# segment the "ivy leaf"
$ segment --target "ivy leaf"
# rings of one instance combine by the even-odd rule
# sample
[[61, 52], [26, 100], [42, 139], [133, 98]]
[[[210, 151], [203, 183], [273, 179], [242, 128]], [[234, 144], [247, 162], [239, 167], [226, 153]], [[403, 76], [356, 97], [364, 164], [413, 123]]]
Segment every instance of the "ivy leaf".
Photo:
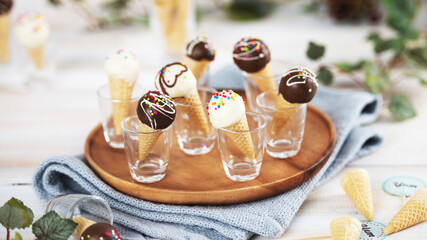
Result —
[[326, 85], [330, 85], [332, 83], [333, 77], [332, 73], [331, 72], [327, 67], [323, 66], [321, 66], [317, 74], [317, 78], [322, 84]]
[[15, 232], [15, 237], [10, 240], [23, 240], [22, 236], [17, 232]]
[[32, 210], [26, 206], [25, 206], [23, 202], [17, 199], [12, 197], [9, 201], [4, 204], [0, 209], [0, 222], [5, 228], [12, 229], [17, 229], [15, 228], [21, 229], [29, 227], [33, 221], [34, 216]]
[[386, 21], [388, 26], [397, 32], [402, 36], [409, 39], [414, 39], [418, 37], [418, 33], [412, 25], [412, 21], [416, 14], [416, 10], [415, 1], [411, 0], [383, 0], [383, 5], [387, 12], [387, 16]]
[[348, 73], [359, 70], [362, 68], [365, 63], [365, 60], [361, 60], [357, 62], [352, 64], [353, 63], [343, 62], [335, 63], [334, 65], [340, 70]]
[[405, 54], [406, 57], [408, 61], [416, 66], [427, 67], [427, 47], [418, 47], [416, 48], [410, 49], [406, 49]]
[[54, 211], [50, 211], [43, 216], [33, 224], [32, 229], [33, 234], [39, 239], [48, 240], [67, 240], [73, 233], [78, 224], [71, 220], [62, 218]]
[[373, 43], [375, 53], [380, 53], [389, 50], [394, 50], [398, 52], [402, 51], [403, 50], [405, 46], [405, 42], [406, 42], [404, 38], [400, 37], [388, 39], [383, 39], [378, 33], [374, 32], [370, 34], [369, 34], [367, 38], [367, 39]]
[[312, 60], [317, 60], [324, 56], [325, 51], [325, 47], [322, 45], [317, 44], [311, 41], [310, 40], [308, 48], [306, 52], [307, 57]]
[[389, 109], [393, 117], [394, 118], [398, 121], [403, 121], [413, 117], [416, 116], [416, 112], [409, 98], [406, 96], [402, 94], [396, 94], [392, 96], [391, 101], [389, 107]]

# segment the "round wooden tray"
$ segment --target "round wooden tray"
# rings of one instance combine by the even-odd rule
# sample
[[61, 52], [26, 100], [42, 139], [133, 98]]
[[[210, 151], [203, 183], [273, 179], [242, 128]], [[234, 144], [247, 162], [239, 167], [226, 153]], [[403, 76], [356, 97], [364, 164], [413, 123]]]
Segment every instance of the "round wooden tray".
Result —
[[316, 174], [327, 161], [334, 147], [336, 136], [334, 125], [327, 115], [313, 106], [308, 106], [304, 138], [301, 149], [297, 156], [286, 159], [274, 159], [265, 154], [259, 176], [255, 180], [241, 183], [232, 181], [227, 178], [223, 169], [217, 146], [208, 154], [200, 156], [189, 156], [181, 151], [175, 139], [172, 149], [171, 159], [168, 166], [166, 175], [164, 179], [156, 183], [145, 184], [134, 181], [130, 175], [124, 150], [110, 148], [105, 141], [101, 125], [97, 126], [88, 136], [85, 147], [85, 154], [90, 165], [103, 180], [121, 192], [143, 199], [157, 202], [175, 204], [191, 204], [216, 205], [242, 203], [267, 198], [285, 192], [302, 184]]

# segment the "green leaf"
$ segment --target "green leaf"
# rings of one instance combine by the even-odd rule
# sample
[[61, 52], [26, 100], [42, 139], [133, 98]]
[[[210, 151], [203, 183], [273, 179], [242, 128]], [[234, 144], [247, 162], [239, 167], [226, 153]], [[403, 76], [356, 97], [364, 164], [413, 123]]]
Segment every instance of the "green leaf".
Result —
[[67, 240], [69, 236], [71, 236], [77, 227], [77, 223], [71, 220], [62, 218], [54, 211], [50, 211], [43, 216], [33, 224], [32, 229], [33, 234], [39, 239], [44, 240]]
[[402, 94], [397, 94], [392, 96], [391, 101], [389, 107], [389, 109], [393, 117], [394, 118], [398, 121], [403, 121], [413, 117], [416, 116], [416, 112], [409, 98], [406, 96]]
[[317, 0], [312, 0], [312, 1], [304, 6], [304, 11], [307, 13], [311, 13], [316, 12], [320, 9], [321, 5], [321, 1]]
[[232, 0], [228, 7], [226, 8], [228, 15], [233, 19], [242, 21], [258, 19], [264, 17], [268, 15], [275, 9], [276, 3], [271, 0]]
[[326, 67], [322, 66], [319, 70], [317, 74], [317, 78], [322, 84], [326, 85], [330, 85], [332, 83], [333, 77], [333, 76], [330, 70]]
[[426, 68], [427, 66], [427, 47], [416, 47], [418, 48], [406, 49], [405, 54], [405, 55], [409, 63], [411, 63], [414, 65], [418, 67], [422, 67]]
[[416, 9], [417, 9], [413, 0], [384, 0], [382, 1], [387, 13], [386, 21], [388, 26], [397, 32], [402, 36], [409, 39], [414, 39], [418, 37], [418, 33], [412, 25], [412, 21], [416, 14]]
[[351, 72], [356, 71], [361, 69], [365, 63], [365, 60], [361, 60], [357, 62], [352, 64], [353, 63], [343, 62], [339, 62], [334, 64], [334, 66], [338, 68], [339, 70], [350, 73]]
[[381, 83], [379, 70], [376, 64], [375, 64], [371, 62], [366, 62], [363, 67], [365, 72], [365, 83], [368, 88], [370, 91], [371, 92], [375, 94], [379, 94], [381, 91]]
[[23, 202], [17, 199], [12, 197], [9, 201], [4, 204], [0, 209], [0, 222], [5, 228], [12, 229], [17, 229], [15, 228], [21, 229], [26, 228], [30, 226], [33, 220], [34, 216], [32, 210], [26, 206], [25, 206]]
[[23, 240], [22, 236], [17, 232], [15, 232], [15, 237], [10, 240]]
[[406, 76], [415, 78], [419, 81], [421, 85], [426, 86], [427, 86], [427, 81], [424, 77], [417, 74], [414, 74], [410, 73], [412, 74], [407, 74]]
[[375, 53], [380, 53], [389, 50], [394, 50], [398, 52], [402, 51], [404, 49], [406, 41], [405, 39], [400, 37], [388, 39], [384, 39], [377, 33], [375, 32], [368, 35], [367, 39], [373, 43]]
[[317, 44], [311, 41], [310, 40], [306, 53], [307, 57], [312, 60], [317, 60], [324, 56], [325, 51], [325, 47], [322, 45]]

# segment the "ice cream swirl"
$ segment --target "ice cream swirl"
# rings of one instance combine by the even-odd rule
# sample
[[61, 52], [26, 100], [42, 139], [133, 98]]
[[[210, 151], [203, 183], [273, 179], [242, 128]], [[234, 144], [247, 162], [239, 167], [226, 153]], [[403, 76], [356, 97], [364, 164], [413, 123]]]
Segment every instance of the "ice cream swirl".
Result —
[[158, 91], [149, 91], [138, 101], [137, 113], [138, 117], [142, 123], [147, 125], [154, 129], [164, 129], [170, 126], [173, 122], [175, 118], [176, 114], [176, 110], [175, 105], [169, 96], [163, 94]]
[[269, 49], [265, 43], [261, 40], [257, 38], [246, 37], [241, 39], [240, 41], [235, 44], [233, 52], [233, 57], [234, 61], [238, 67], [242, 70], [250, 73], [257, 72], [264, 68], [270, 61], [270, 53]]

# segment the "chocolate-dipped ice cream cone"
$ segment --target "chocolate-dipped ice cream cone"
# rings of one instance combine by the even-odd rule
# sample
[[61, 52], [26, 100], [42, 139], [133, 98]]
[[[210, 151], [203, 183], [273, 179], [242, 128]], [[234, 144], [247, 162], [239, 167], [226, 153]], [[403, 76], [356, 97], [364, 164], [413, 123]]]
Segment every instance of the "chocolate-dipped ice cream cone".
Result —
[[79, 240], [120, 240], [121, 238], [118, 231], [113, 226], [108, 223], [97, 223], [82, 217], [74, 217], [74, 219], [73, 219], [78, 225], [76, 229], [77, 233], [79, 237]]
[[183, 64], [190, 68], [198, 82], [204, 73], [207, 69], [210, 63], [214, 60], [215, 56], [215, 50], [212, 43], [203, 35], [200, 35], [187, 44], [186, 55], [183, 61]]

